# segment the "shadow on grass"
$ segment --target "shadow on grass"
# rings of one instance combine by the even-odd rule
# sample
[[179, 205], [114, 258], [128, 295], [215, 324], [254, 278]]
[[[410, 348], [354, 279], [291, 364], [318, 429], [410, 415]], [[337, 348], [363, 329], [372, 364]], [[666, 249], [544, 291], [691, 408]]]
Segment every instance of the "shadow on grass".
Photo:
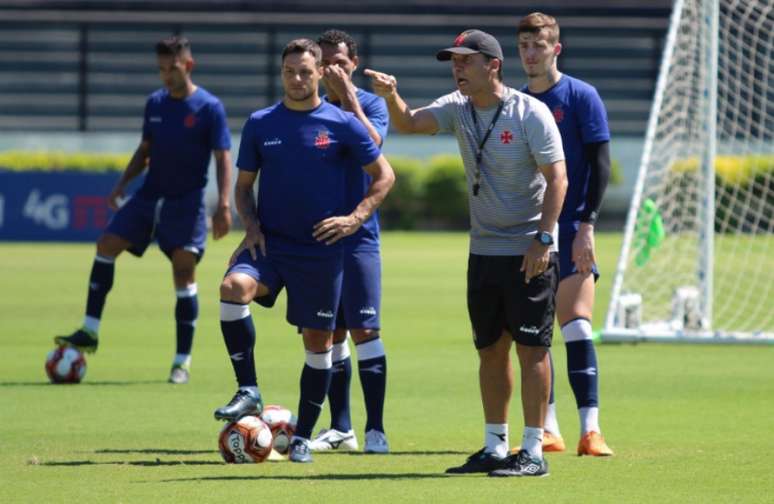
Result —
[[144, 449], [102, 449], [96, 450], [92, 453], [99, 454], [148, 454], [171, 455], [184, 455], [207, 454], [217, 454], [218, 450], [185, 450], [175, 449], [153, 448], [148, 448]]
[[127, 461], [100, 461], [86, 460], [60, 461], [40, 462], [33, 465], [44, 466], [62, 467], [83, 466], [116, 465], [141, 466], [145, 467], [199, 465], [197, 466], [212, 465], [225, 465], [222, 461], [199, 460], [163, 460], [157, 459], [155, 460]]
[[421, 451], [391, 451], [387, 454], [376, 454], [353, 451], [349, 451], [339, 452], [335, 451], [321, 452], [316, 452], [315, 456], [319, 455], [324, 456], [362, 456], [370, 458], [377, 458], [383, 456], [428, 456], [451, 455], [470, 455], [470, 452], [449, 450], [429, 451], [423, 450]]
[[[337, 474], [299, 475], [267, 475], [245, 476], [209, 476], [194, 478], [186, 478], [168, 479], [157, 481], [163, 483], [217, 481], [298, 481], [304, 480], [339, 481], [372, 480], [410, 480], [433, 479], [442, 479], [450, 476], [440, 473], [361, 473], [345, 474], [335, 473]], [[155, 481], [146, 483], [157, 483]]]
[[160, 384], [167, 382], [164, 380], [148, 380], [146, 381], [88, 381], [77, 384], [69, 384], [65, 383], [61, 384], [53, 384], [47, 381], [31, 382], [0, 382], [0, 387], [13, 387], [36, 386], [88, 386], [116, 386], [137, 385]]

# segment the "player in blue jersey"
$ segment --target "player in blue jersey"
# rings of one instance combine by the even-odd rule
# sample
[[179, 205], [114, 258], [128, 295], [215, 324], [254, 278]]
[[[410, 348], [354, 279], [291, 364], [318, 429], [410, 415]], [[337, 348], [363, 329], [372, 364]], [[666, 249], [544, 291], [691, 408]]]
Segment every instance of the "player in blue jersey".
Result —
[[[580, 418], [581, 437], [577, 450], [578, 455], [608, 456], [614, 454], [603, 438], [599, 424], [598, 375], [597, 357], [592, 340], [591, 320], [595, 294], [595, 282], [599, 275], [595, 261], [594, 226], [610, 174], [609, 133], [606, 110], [595, 88], [587, 83], [558, 72], [557, 60], [562, 48], [559, 38], [559, 26], [553, 17], [540, 13], [532, 13], [521, 20], [518, 26], [518, 50], [529, 82], [522, 90], [545, 103], [552, 112], [561, 134], [566, 159], [568, 188], [559, 223], [560, 282], [557, 294], [556, 316], [566, 345], [568, 377], [575, 396]], [[564, 451], [564, 444], [557, 422], [552, 378], [549, 406], [545, 424], [544, 451]]]
[[[352, 114], [322, 100], [318, 93], [318, 83], [324, 77], [319, 45], [309, 39], [296, 39], [283, 49], [281, 71], [284, 95], [281, 102], [252, 114], [243, 127], [238, 163], [239, 171], [235, 194], [237, 208], [246, 230], [246, 236], [235, 252], [221, 287], [221, 328], [239, 387], [231, 402], [215, 411], [215, 419], [230, 420], [262, 411], [262, 403], [257, 384], [254, 355], [255, 331], [249, 309], [252, 300], [270, 308], [282, 288], [287, 288], [287, 319], [290, 324], [301, 328], [306, 357], [301, 376], [297, 427], [288, 452], [290, 461], [311, 462], [310, 438], [331, 381], [333, 332], [342, 292], [344, 238], [357, 232], [381, 203], [393, 184], [394, 173], [364, 125]], [[364, 170], [372, 177], [369, 187], [353, 210], [347, 190], [348, 171]], [[258, 182], [257, 202], [253, 189], [256, 178]]]
[[[362, 385], [367, 415], [364, 449], [366, 453], [388, 453], [388, 445], [383, 424], [383, 414], [386, 386], [386, 357], [380, 334], [381, 265], [379, 247], [379, 221], [374, 213], [356, 233], [344, 239], [344, 271], [342, 293], [334, 334], [332, 356], [332, 378], [328, 393], [331, 416], [330, 428], [322, 430], [311, 444], [312, 451], [337, 450], [357, 450], [358, 444], [351, 422], [350, 407], [350, 387], [352, 372], [347, 331], [352, 335], [357, 353], [359, 374]], [[381, 145], [387, 134], [389, 118], [384, 99], [354, 86], [351, 78], [358, 65], [357, 44], [349, 34], [338, 30], [328, 30], [316, 40], [321, 47], [324, 72], [323, 82], [326, 92], [324, 100], [354, 114], [365, 127], [376, 144]], [[367, 192], [372, 178], [362, 170], [347, 170], [348, 207], [354, 208]]]
[[[230, 137], [224, 108], [219, 99], [191, 81], [191, 74], [194, 64], [189, 42], [186, 38], [174, 36], [160, 41], [156, 46], [159, 71], [164, 87], [150, 95], [146, 103], [141, 142], [120, 179], [108, 198], [109, 205], [117, 211], [97, 242], [97, 253], [91, 270], [85, 318], [82, 327], [69, 336], [59, 336], [54, 339], [58, 345], [69, 345], [88, 352], [96, 352], [101, 317], [107, 295], [113, 284], [115, 259], [125, 250], [140, 257], [154, 238], [172, 263], [177, 300], [175, 311], [177, 326], [177, 346], [169, 381], [178, 384], [188, 382], [191, 350], [198, 311], [197, 286], [195, 280], [195, 269], [204, 252], [207, 229], [204, 195], [211, 153], [215, 156], [218, 188], [218, 205], [212, 218], [213, 238], [218, 239], [228, 234], [231, 224], [229, 196], [231, 166], [230, 153]], [[147, 169], [147, 175], [140, 189], [119, 209], [127, 184]]]

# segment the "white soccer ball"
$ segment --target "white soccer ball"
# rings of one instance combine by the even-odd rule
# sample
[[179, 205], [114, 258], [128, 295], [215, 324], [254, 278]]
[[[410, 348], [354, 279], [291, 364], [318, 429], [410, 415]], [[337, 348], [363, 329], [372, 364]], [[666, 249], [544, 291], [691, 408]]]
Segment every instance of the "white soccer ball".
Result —
[[47, 357], [45, 365], [46, 372], [50, 381], [57, 384], [64, 383], [79, 383], [85, 375], [87, 367], [85, 357], [79, 350], [69, 347], [58, 347], [50, 352]]
[[224, 460], [228, 463], [259, 463], [264, 461], [270, 454], [272, 450], [272, 433], [268, 425], [257, 416], [245, 416], [235, 422], [230, 422], [224, 426], [219, 435], [219, 450]]
[[290, 410], [278, 405], [267, 405], [264, 409], [261, 415], [263, 420], [270, 428], [272, 433], [274, 450], [281, 454], [287, 454], [291, 439], [295, 432], [297, 419]]

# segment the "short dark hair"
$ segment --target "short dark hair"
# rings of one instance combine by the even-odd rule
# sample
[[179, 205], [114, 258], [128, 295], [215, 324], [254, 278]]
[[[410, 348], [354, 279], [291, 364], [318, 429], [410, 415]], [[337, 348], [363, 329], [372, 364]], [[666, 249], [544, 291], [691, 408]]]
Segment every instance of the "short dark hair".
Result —
[[155, 49], [157, 55], [162, 56], [160, 55], [178, 56], [183, 53], [190, 50], [190, 42], [186, 37], [175, 35], [164, 38], [156, 44]]
[[282, 51], [282, 60], [283, 62], [288, 55], [293, 54], [302, 54], [308, 52], [314, 57], [317, 66], [321, 66], [322, 57], [322, 53], [318, 44], [311, 39], [303, 38], [291, 40]]
[[325, 44], [335, 46], [337, 47], [339, 44], [344, 43], [348, 50], [348, 56], [351, 60], [357, 57], [357, 43], [349, 34], [343, 31], [335, 29], [329, 29], [323, 33], [318, 37], [317, 42], [320, 45]]

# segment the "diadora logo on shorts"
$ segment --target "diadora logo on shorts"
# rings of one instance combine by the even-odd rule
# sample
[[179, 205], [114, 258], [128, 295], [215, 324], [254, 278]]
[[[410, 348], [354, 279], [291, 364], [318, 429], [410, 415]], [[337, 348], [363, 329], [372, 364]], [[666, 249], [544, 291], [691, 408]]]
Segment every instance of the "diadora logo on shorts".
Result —
[[329, 132], [325, 130], [319, 130], [314, 142], [315, 147], [322, 149], [326, 149], [330, 146], [330, 141]]
[[319, 317], [323, 318], [327, 318], [331, 319], [334, 316], [332, 311], [328, 310], [319, 310], [316, 315]]
[[161, 123], [162, 121], [162, 117], [158, 116], [152, 116], [149, 118], [149, 122], [154, 123]]
[[537, 327], [533, 326], [526, 326], [522, 325], [519, 329], [522, 333], [535, 334], [539, 334], [540, 330]]
[[362, 307], [359, 312], [360, 314], [367, 315], [375, 316], [377, 313], [375, 307], [369, 306], [367, 307]]
[[274, 139], [264, 141], [263, 146], [277, 146], [282, 144], [282, 140], [278, 138], [272, 138]]

